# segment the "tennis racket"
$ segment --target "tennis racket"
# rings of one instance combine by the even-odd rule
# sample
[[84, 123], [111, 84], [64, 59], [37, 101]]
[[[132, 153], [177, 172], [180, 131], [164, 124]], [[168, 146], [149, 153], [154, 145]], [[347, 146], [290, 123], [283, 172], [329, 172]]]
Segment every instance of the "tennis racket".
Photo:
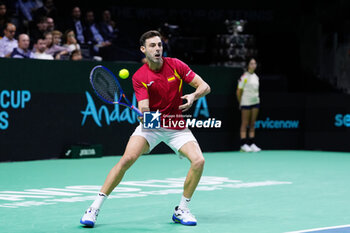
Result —
[[108, 69], [101, 65], [99, 65], [94, 67], [91, 71], [90, 76], [90, 81], [93, 88], [98, 97], [105, 102], [109, 104], [119, 104], [127, 107], [137, 113], [141, 118], [143, 115], [140, 110], [130, 103], [130, 101], [126, 98], [125, 94], [122, 89], [120, 84], [114, 74]]

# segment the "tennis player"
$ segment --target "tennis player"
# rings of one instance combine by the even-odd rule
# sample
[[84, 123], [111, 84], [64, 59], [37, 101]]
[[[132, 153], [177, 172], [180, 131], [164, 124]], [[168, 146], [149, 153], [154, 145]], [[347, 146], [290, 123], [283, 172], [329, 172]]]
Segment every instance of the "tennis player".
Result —
[[[241, 150], [243, 152], [258, 152], [262, 150], [255, 144], [255, 124], [259, 111], [260, 104], [259, 89], [259, 78], [256, 74], [255, 71], [257, 67], [257, 61], [253, 58], [247, 59], [247, 70], [241, 77], [238, 82], [237, 93], [237, 98], [240, 105], [241, 115], [241, 128], [240, 126]], [[249, 126], [249, 138], [247, 138], [247, 129]]]
[[[96, 219], [103, 203], [109, 195], [121, 181], [125, 173], [136, 160], [143, 154], [148, 153], [163, 140], [176, 154], [187, 157], [191, 165], [184, 183], [184, 190], [179, 205], [175, 207], [175, 210], [172, 218], [175, 223], [180, 223], [184, 225], [197, 225], [197, 220], [191, 213], [189, 209], [189, 203], [202, 175], [205, 160], [197, 141], [189, 129], [173, 123], [183, 121], [182, 112], [188, 110], [197, 99], [206, 95], [210, 92], [210, 87], [200, 76], [196, 74], [184, 63], [178, 59], [172, 58], [162, 57], [163, 50], [161, 37], [158, 31], [148, 31], [141, 36], [140, 41], [140, 49], [145, 55], [147, 62], [133, 76], [132, 80], [139, 108], [142, 112], [149, 111], [159, 111], [161, 119], [161, 129], [144, 129], [141, 124], [137, 127], [130, 138], [123, 155], [117, 164], [112, 168], [95, 200], [92, 204], [86, 211], [80, 222], [85, 225], [91, 227], [95, 225]], [[182, 96], [182, 90], [184, 81], [196, 89], [190, 94]], [[163, 127], [167, 124], [167, 128]]]

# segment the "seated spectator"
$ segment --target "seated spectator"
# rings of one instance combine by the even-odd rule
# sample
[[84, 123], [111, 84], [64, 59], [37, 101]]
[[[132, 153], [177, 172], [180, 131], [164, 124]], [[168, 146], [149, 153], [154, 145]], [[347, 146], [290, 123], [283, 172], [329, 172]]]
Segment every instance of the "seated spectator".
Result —
[[117, 38], [117, 34], [119, 31], [116, 27], [115, 22], [112, 20], [110, 11], [109, 10], [105, 10], [102, 14], [102, 20], [100, 23], [100, 24], [99, 28], [103, 37], [107, 40], [112, 42], [113, 41]]
[[55, 26], [54, 19], [50, 17], [47, 17], [47, 31], [52, 32], [54, 29], [55, 31]]
[[62, 33], [60, 31], [56, 30], [52, 31], [51, 33], [53, 37], [53, 44], [56, 45], [61, 45], [62, 37]]
[[80, 50], [76, 50], [72, 51], [72, 52], [70, 56], [70, 60], [76, 61], [78, 60], [82, 60], [83, 58]]
[[20, 20], [23, 21], [32, 22], [33, 20], [33, 15], [36, 10], [41, 7], [42, 7], [42, 3], [39, 2], [41, 1], [33, 0], [17, 0], [16, 6], [16, 10], [19, 12]]
[[53, 41], [52, 32], [45, 32], [44, 35], [44, 37], [46, 41], [46, 45], [48, 49], [52, 47], [53, 43]]
[[76, 37], [75, 39], [75, 34], [73, 30], [67, 30], [64, 35], [63, 38], [64, 44], [65, 42], [64, 47], [66, 47], [70, 53], [75, 50], [80, 50], [80, 46], [77, 42]]
[[43, 6], [36, 10], [34, 17], [36, 21], [42, 17], [44, 17], [43, 16], [52, 18], [55, 20], [57, 20], [58, 16], [58, 12], [56, 8], [53, 0], [43, 0]]
[[37, 21], [36, 26], [35, 28], [31, 30], [30, 35], [33, 41], [37, 38], [43, 37], [45, 32], [47, 31], [48, 26], [47, 21], [47, 17], [44, 16], [39, 19], [39, 21]]
[[62, 32], [56, 30], [51, 33], [52, 35], [52, 41], [51, 54], [53, 51], [55, 59], [60, 59], [61, 55], [68, 55], [69, 53], [68, 49], [66, 47], [62, 46], [61, 45]]
[[35, 59], [52, 60], [54, 59], [52, 55], [48, 54], [45, 52], [47, 49], [46, 45], [46, 41], [44, 37], [40, 38], [37, 38], [36, 41], [35, 45], [34, 45], [36, 49], [36, 53], [35, 51], [34, 56]]
[[3, 37], [4, 35], [4, 31], [6, 27], [6, 25], [9, 21], [7, 17], [7, 8], [5, 4], [6, 3], [0, 2], [0, 37]]
[[87, 39], [88, 43], [90, 43], [94, 44], [94, 48], [95, 52], [99, 52], [99, 49], [105, 47], [110, 46], [112, 43], [109, 41], [104, 39], [99, 30], [95, 22], [94, 13], [92, 10], [86, 12], [86, 31]]
[[34, 57], [33, 53], [29, 50], [30, 40], [28, 35], [26, 34], [20, 34], [18, 38], [18, 48], [14, 48], [10, 56], [12, 58], [34, 58]]
[[85, 26], [81, 19], [81, 12], [80, 8], [76, 6], [72, 9], [71, 18], [67, 20], [65, 28], [69, 29], [73, 29], [79, 44], [85, 44], [85, 37], [86, 37], [84, 33], [85, 33]]
[[18, 43], [16, 39], [14, 38], [16, 30], [16, 26], [11, 23], [7, 23], [6, 25], [7, 25], [4, 31], [5, 36], [0, 40], [0, 57], [9, 57], [14, 48], [18, 47]]

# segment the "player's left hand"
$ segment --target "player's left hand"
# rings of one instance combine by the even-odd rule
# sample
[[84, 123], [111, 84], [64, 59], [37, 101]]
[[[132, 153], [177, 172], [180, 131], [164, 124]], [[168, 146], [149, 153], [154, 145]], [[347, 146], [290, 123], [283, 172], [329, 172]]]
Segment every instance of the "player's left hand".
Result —
[[193, 94], [188, 94], [190, 95], [185, 95], [180, 98], [183, 99], [187, 100], [187, 103], [184, 104], [179, 106], [180, 107], [178, 108], [184, 112], [190, 109], [192, 105], [195, 100], [195, 98]]

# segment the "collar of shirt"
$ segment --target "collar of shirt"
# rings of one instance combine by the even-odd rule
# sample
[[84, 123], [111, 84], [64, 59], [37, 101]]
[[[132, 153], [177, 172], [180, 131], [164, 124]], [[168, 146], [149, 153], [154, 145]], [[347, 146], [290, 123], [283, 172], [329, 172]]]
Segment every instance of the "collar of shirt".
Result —
[[31, 54], [30, 53], [31, 51], [27, 49], [25, 52], [23, 49], [22, 49], [18, 47], [17, 49], [18, 51], [19, 52], [25, 55]]
[[16, 41], [16, 39], [12, 38], [14, 39], [9, 39], [8, 37], [4, 36], [3, 39], [8, 42]]

